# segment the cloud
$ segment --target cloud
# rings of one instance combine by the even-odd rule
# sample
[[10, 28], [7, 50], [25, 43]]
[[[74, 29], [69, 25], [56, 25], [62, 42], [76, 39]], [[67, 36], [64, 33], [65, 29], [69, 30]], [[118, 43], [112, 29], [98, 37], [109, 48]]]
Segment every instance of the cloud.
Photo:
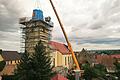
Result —
[[77, 43], [72, 42], [72, 44], [74, 51], [79, 51], [83, 49], [84, 48], [90, 50], [97, 50], [95, 49], [99, 50], [104, 49], [104, 50], [115, 49], [119, 49], [119, 46], [114, 45], [110, 44], [95, 44], [91, 43], [93, 44], [87, 43], [79, 45], [75, 44]]
[[[112, 44], [114, 49], [115, 46], [118, 46], [115, 48], [119, 48], [120, 47], [119, 42], [120, 44], [120, 35], [119, 31], [120, 31], [120, 12], [120, 1], [118, 0], [83, 0], [85, 1], [81, 0], [77, 1], [70, 0], [68, 4], [67, 1], [66, 1], [62, 4], [60, 4], [61, 8], [61, 13], [63, 14], [62, 18], [64, 18], [65, 27], [69, 27], [69, 30], [72, 30], [67, 32], [67, 33], [71, 42], [72, 43], [77, 44], [72, 46], [74, 47], [86, 44], [88, 49], [91, 48], [91, 45], [94, 44], [96, 45], [96, 49], [98, 48], [102, 48], [101, 46], [105, 47], [107, 48], [112, 48]], [[61, 36], [59, 40], [63, 42], [65, 41], [62, 41], [62, 37]], [[65, 6], [66, 2], [67, 4]], [[62, 1], [60, 2], [62, 3]], [[102, 44], [104, 45], [101, 45]], [[110, 44], [110, 47], [109, 46]]]
[[[0, 22], [0, 30], [3, 31], [14, 31], [18, 30], [19, 26], [18, 28], [18, 23], [20, 22], [18, 22], [20, 17], [23, 16], [27, 16], [25, 15], [31, 16], [29, 15], [28, 15], [27, 10], [28, 8], [28, 10], [32, 8], [33, 7], [28, 7], [33, 5], [29, 5], [29, 4], [33, 3], [28, 0], [24, 1], [25, 0], [14, 0], [10, 1], [6, 0], [0, 0], [0, 19], [1, 17]], [[28, 1], [28, 6], [27, 4], [25, 9], [25, 5]], [[31, 11], [32, 10], [28, 11], [31, 12]]]
[[[87, 44], [87, 48], [91, 48], [92, 43], [93, 44], [97, 45], [96, 48], [96, 49], [100, 47], [103, 48], [100, 46], [107, 45], [106, 48], [109, 48], [109, 44], [111, 49], [113, 44], [113, 49], [116, 45], [118, 49], [119, 48], [117, 44], [119, 44], [120, 41], [118, 40], [120, 39], [119, 34], [120, 36], [119, 30], [120, 26], [119, 28], [119, 5], [117, 5], [119, 2], [119, 0], [84, 0], [75, 1], [71, 0], [68, 1], [66, 0], [63, 4], [62, 1], [59, 2], [57, 7], [56, 7], [58, 10], [58, 12], [62, 18], [62, 20], [64, 23], [65, 31], [66, 29], [69, 38], [71, 42], [77, 44], [72, 47], [75, 47], [81, 45]], [[64, 37], [61, 31], [58, 34], [57, 29], [59, 32], [60, 28], [59, 31], [57, 28], [60, 26], [54, 27], [53, 39], [61, 42], [65, 42]], [[114, 5], [114, 9], [113, 7]], [[62, 17], [61, 15], [62, 13]], [[102, 43], [103, 45], [101, 45]], [[70, 3], [67, 3], [68, 2]]]
[[[74, 49], [80, 49], [83, 47], [90, 49], [95, 48], [93, 49], [111, 48], [119, 48], [120, 46], [120, 45], [117, 45], [120, 43], [119, 39], [120, 39], [120, 0], [66, 0], [63, 2], [62, 0], [56, 1], [55, 0], [53, 1], [56, 8], [61, 19], [65, 29], [72, 44]], [[21, 36], [20, 31], [19, 18], [22, 17], [26, 16], [27, 17], [31, 17], [32, 11], [34, 7], [35, 0], [0, 0], [0, 41], [1, 39], [0, 46], [1, 48], [11, 50], [16, 50], [20, 51], [20, 38]], [[54, 23], [54, 26], [52, 34], [52, 40], [60, 41], [65, 43], [66, 42], [64, 38], [63, 34], [59, 26], [58, 22], [51, 6], [49, 2], [49, 0], [44, 0], [40, 1], [40, 7], [44, 12], [44, 16], [51, 16]]]
[[[25, 10], [27, 7], [28, 11], [31, 7], [29, 7], [32, 2], [28, 1], [30, 0], [23, 1], [25, 0], [9, 0], [11, 1], [7, 0], [0, 0], [0, 41], [1, 39], [0, 44], [1, 44], [0, 47], [1, 48], [4, 50], [15, 50], [20, 51], [20, 37], [21, 37], [19, 32], [20, 30], [19, 22], [19, 18], [22, 16], [28, 15], [29, 16], [27, 12], [27, 10]], [[24, 2], [28, 3], [26, 2], [30, 3], [28, 5], [27, 4], [25, 9], [24, 7], [26, 6], [21, 6], [26, 4]]]

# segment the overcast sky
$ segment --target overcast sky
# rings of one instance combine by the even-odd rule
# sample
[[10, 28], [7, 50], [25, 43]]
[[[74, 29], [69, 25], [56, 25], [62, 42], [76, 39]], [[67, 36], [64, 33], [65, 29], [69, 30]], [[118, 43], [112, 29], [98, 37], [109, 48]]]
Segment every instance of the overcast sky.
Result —
[[[70, 41], [74, 50], [81, 50], [81, 48], [90, 49], [120, 49], [120, 0], [53, 0], [54, 4], [63, 23], [65, 29], [68, 35]], [[26, 16], [27, 17], [31, 17], [32, 13], [32, 11], [35, 7], [35, 0], [0, 0], [0, 48], [4, 50], [15, 50], [20, 51], [20, 39], [21, 35], [20, 31], [19, 18], [22, 17]], [[53, 23], [54, 21], [54, 26], [52, 34], [52, 40], [60, 42], [66, 43], [57, 20], [55, 16], [52, 8], [49, 2], [49, 0], [39, 0], [40, 2], [40, 7], [43, 11], [44, 12], [44, 16], [51, 16]]]

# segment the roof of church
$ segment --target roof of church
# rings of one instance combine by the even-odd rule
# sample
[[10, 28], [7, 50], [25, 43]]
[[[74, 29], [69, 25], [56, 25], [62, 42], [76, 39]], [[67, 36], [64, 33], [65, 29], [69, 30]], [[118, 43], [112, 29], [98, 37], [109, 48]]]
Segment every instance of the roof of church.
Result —
[[49, 44], [51, 48], [60, 52], [64, 55], [69, 54], [69, 50], [67, 46], [68, 45], [66, 45], [62, 43], [51, 41], [50, 40]]

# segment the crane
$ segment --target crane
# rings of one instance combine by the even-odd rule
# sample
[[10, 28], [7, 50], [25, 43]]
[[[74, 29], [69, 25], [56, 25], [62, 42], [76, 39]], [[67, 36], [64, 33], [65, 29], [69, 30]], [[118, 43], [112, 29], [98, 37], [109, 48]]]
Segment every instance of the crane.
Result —
[[53, 3], [52, 0], [49, 0], [53, 9], [56, 16], [58, 20], [59, 24], [61, 28], [65, 38], [69, 49], [72, 55], [73, 60], [76, 65], [77, 70], [80, 70], [80, 67], [77, 60], [71, 45], [68, 38], [62, 23], [57, 12]]

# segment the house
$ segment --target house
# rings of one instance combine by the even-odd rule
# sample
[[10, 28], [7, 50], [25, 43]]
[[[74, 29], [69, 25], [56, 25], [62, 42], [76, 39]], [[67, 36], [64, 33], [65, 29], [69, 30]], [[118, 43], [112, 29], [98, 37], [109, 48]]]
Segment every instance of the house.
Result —
[[3, 61], [3, 59], [1, 55], [2, 51], [2, 49], [0, 49], [0, 61]]
[[111, 56], [113, 59], [117, 59], [118, 62], [120, 62], [120, 54], [112, 54]]
[[0, 75], [14, 75], [14, 70], [16, 69], [16, 65], [19, 63], [21, 58], [17, 51], [2, 51], [2, 53], [0, 54], [5, 62], [6, 62], [6, 64], [2, 72], [0, 72]]
[[3, 59], [1, 55], [0, 56], [0, 61], [3, 61]]
[[6, 63], [6, 65], [13, 64], [18, 64], [20, 61], [20, 56], [17, 51], [2, 51], [2, 54], [1, 55]]
[[67, 67], [69, 69], [72, 65], [73, 64], [72, 59], [72, 55], [71, 55], [67, 46], [68, 45], [66, 45], [62, 43], [51, 41], [50, 40], [49, 45], [52, 51], [50, 55], [51, 55], [52, 65], [55, 67], [60, 66]]
[[102, 55], [96, 55], [95, 60], [96, 58], [96, 64], [101, 64], [105, 66], [108, 72], [114, 72], [115, 71], [115, 67], [113, 63], [114, 63], [114, 58], [110, 55], [104, 54], [100, 54]]

